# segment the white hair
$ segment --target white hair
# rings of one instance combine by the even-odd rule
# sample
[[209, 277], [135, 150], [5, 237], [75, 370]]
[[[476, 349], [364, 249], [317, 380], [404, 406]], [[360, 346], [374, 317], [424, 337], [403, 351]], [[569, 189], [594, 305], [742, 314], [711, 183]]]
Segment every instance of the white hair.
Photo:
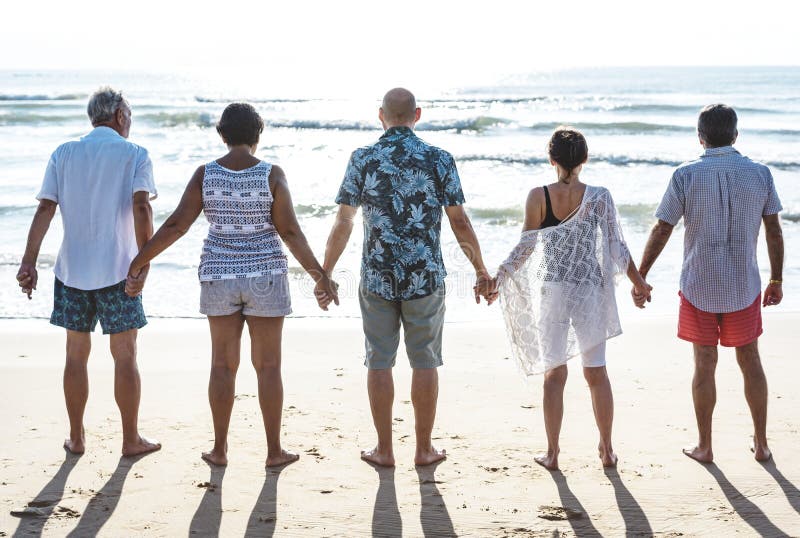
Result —
[[93, 125], [112, 121], [116, 112], [123, 104], [128, 106], [127, 100], [123, 97], [122, 93], [108, 86], [97, 89], [90, 98], [87, 107], [87, 113]]

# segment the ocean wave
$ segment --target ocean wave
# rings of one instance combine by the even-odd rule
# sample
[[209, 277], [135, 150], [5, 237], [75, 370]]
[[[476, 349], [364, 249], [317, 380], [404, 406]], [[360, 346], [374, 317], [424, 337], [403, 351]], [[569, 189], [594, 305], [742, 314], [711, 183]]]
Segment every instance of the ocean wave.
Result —
[[156, 112], [137, 115], [135, 119], [145, 122], [154, 123], [166, 127], [181, 127], [188, 126], [211, 127], [216, 125], [216, 116], [207, 112], [199, 111], [184, 111], [180, 112]]
[[84, 100], [88, 98], [88, 94], [81, 94], [76, 93], [72, 94], [66, 94], [54, 96], [39, 94], [0, 94], [0, 102], [13, 101], [61, 101]]
[[782, 220], [794, 223], [800, 223], [800, 213], [783, 213], [780, 215]]
[[454, 131], [458, 132], [467, 131], [471, 131], [480, 132], [495, 127], [513, 123], [513, 120], [488, 116], [477, 116], [477, 117], [460, 120], [441, 120], [419, 123], [416, 128], [419, 131]]
[[70, 114], [38, 114], [16, 110], [10, 113], [0, 114], [0, 126], [33, 125], [44, 124], [59, 124], [71, 121], [86, 121], [85, 112]]
[[[655, 157], [640, 157], [608, 154], [610, 155], [591, 155], [589, 161], [605, 163], [615, 166], [632, 166], [636, 165], [677, 167], [685, 161]], [[509, 165], [516, 165], [535, 166], [549, 163], [549, 159], [545, 157], [510, 155], [473, 155], [456, 156], [456, 160], [462, 162], [494, 162]], [[764, 165], [781, 170], [794, 170], [800, 168], [800, 161], [761, 161]]]
[[38, 206], [34, 205], [10, 205], [6, 206], [0, 206], [0, 216], [12, 215], [16, 214], [32, 212]]
[[322, 100], [320, 99], [284, 98], [276, 98], [244, 99], [233, 99], [195, 96], [195, 101], [201, 103], [231, 103], [236, 102], [259, 103], [302, 103]]

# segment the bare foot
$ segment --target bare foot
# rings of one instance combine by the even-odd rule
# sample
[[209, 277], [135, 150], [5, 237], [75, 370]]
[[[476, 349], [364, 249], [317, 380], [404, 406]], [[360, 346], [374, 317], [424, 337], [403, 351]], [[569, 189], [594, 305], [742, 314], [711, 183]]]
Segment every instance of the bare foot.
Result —
[[446, 459], [446, 450], [437, 450], [432, 446], [427, 450], [421, 451], [417, 450], [414, 460], [415, 465], [420, 466], [429, 465]]
[[547, 453], [543, 453], [538, 455], [534, 457], [534, 461], [538, 464], [544, 467], [549, 470], [554, 471], [559, 470], [558, 461], [558, 451], [552, 453], [548, 451]]
[[83, 439], [75, 440], [70, 439], [66, 439], [63, 445], [64, 449], [73, 454], [80, 455], [85, 452], [85, 445]]
[[610, 449], [605, 449], [598, 447], [599, 452], [599, 456], [601, 460], [603, 467], [611, 468], [615, 468], [618, 462], [618, 458], [614, 451]]
[[155, 440], [149, 440], [139, 435], [138, 442], [131, 444], [123, 444], [122, 453], [123, 457], [130, 457], [137, 456], [156, 451], [161, 450], [161, 444]]
[[200, 457], [207, 462], [213, 465], [222, 466], [226, 466], [228, 462], [227, 456], [225, 452], [218, 452], [215, 450], [207, 452], [203, 452]]
[[361, 459], [379, 466], [386, 467], [395, 467], [395, 461], [392, 451], [386, 452], [379, 451], [377, 447], [373, 449], [361, 451]]
[[266, 467], [276, 467], [290, 464], [298, 460], [300, 456], [297, 454], [291, 453], [285, 450], [281, 450], [280, 454], [277, 456], [268, 456], [266, 460]]
[[706, 449], [702, 449], [696, 446], [691, 448], [685, 448], [682, 450], [685, 455], [701, 463], [713, 463], [713, 454], [710, 448]]
[[750, 447], [751, 452], [753, 452], [755, 460], [760, 462], [764, 462], [768, 461], [772, 458], [772, 454], [770, 450], [767, 446], [756, 446], [754, 445]]

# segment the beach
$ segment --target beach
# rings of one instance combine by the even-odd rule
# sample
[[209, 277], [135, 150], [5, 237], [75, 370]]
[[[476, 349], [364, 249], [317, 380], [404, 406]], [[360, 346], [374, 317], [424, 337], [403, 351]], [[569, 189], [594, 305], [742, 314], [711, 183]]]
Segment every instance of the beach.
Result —
[[[446, 322], [439, 405], [433, 443], [448, 451], [448, 459], [433, 469], [413, 467], [413, 411], [409, 401], [410, 371], [401, 347], [395, 374], [394, 438], [398, 467], [378, 470], [359, 460], [359, 451], [375, 441], [368, 405], [360, 319], [287, 319], [284, 334], [284, 448], [300, 453], [300, 461], [281, 470], [264, 470], [266, 449], [246, 335], [230, 435], [229, 466], [211, 469], [199, 456], [213, 441], [206, 391], [210, 351], [205, 320], [154, 319], [139, 334], [139, 363], [143, 380], [140, 431], [163, 442], [163, 450], [136, 460], [120, 459], [121, 430], [113, 393], [113, 368], [106, 337], [95, 333], [90, 364], [90, 397], [86, 413], [87, 453], [81, 457], [67, 456], [61, 446], [68, 429], [61, 387], [64, 333], [42, 320], [0, 320], [0, 389], [4, 403], [0, 408], [4, 434], [0, 456], [0, 536], [348, 536], [799, 536], [800, 528], [800, 461], [795, 457], [800, 441], [800, 393], [795, 389], [800, 367], [796, 360], [798, 314], [768, 308], [760, 350], [770, 387], [768, 438], [775, 460], [762, 465], [754, 461], [748, 447], [752, 426], [732, 349], [721, 350], [717, 374], [718, 401], [714, 419], [715, 465], [702, 465], [682, 455], [681, 448], [695, 442], [696, 431], [691, 398], [692, 346], [674, 337], [676, 314], [623, 311], [624, 334], [608, 343], [608, 367], [615, 398], [614, 447], [620, 459], [617, 470], [603, 470], [596, 455], [597, 436], [588, 391], [578, 362], [571, 360], [561, 441], [560, 473], [551, 473], [533, 463], [533, 455], [546, 447], [541, 412], [541, 377], [524, 382], [510, 357], [499, 310], [478, 322]], [[23, 518], [10, 515], [27, 509]]]

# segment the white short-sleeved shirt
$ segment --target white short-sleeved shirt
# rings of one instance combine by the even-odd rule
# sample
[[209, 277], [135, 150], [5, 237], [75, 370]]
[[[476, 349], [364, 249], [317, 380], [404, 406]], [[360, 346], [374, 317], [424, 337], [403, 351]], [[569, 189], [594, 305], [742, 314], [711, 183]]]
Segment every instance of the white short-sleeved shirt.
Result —
[[63, 223], [64, 236], [54, 269], [55, 276], [67, 286], [85, 290], [95, 290], [118, 283], [126, 278], [130, 262], [138, 251], [133, 220], [133, 195], [137, 192], [146, 192], [157, 195], [153, 177], [151, 161], [145, 149], [126, 140], [111, 128], [100, 125], [79, 140], [65, 143], [56, 149], [49, 161], [38, 200], [52, 200], [59, 205]]
[[769, 168], [742, 155], [731, 146], [707, 149], [700, 159], [682, 165], [676, 169], [655, 216], [673, 226], [683, 217], [685, 226], [684, 257], [680, 283], [681, 292], [694, 306], [706, 312], [725, 313], [741, 310], [751, 305], [759, 294], [761, 285], [757, 259], [757, 242], [763, 216], [778, 214], [782, 208]]

